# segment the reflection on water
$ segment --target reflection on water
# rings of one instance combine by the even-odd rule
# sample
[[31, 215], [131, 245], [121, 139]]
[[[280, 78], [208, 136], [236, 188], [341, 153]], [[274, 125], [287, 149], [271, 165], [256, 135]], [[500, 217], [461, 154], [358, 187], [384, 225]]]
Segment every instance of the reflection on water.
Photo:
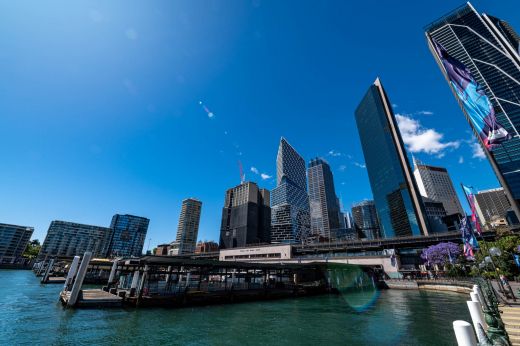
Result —
[[470, 320], [465, 295], [433, 292], [388, 290], [378, 292], [366, 284], [358, 291], [346, 290], [340, 295], [334, 295], [274, 301], [178, 309], [104, 309], [64, 310], [58, 302], [58, 295], [61, 285], [40, 285], [31, 271], [14, 271], [0, 270], [0, 339], [3, 345], [152, 345], [160, 344], [177, 345], [418, 345], [456, 345], [451, 325], [454, 319]]

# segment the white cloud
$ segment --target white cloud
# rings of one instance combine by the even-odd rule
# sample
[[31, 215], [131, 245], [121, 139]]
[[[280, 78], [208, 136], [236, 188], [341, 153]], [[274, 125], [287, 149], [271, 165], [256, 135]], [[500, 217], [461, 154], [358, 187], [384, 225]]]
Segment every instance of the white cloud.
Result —
[[339, 152], [338, 152], [333, 149], [329, 151], [328, 154], [329, 155], [335, 157], [337, 157], [343, 155]]
[[398, 108], [398, 105], [394, 103], [392, 103], [392, 107], [394, 108]]
[[460, 164], [464, 163], [464, 157], [462, 156], [460, 156], [458, 162]]
[[343, 172], [344, 171], [346, 170], [347, 166], [345, 165], [340, 165], [339, 167], [339, 171]]
[[364, 163], [354, 162], [353, 164], [358, 167], [361, 168], [366, 168], [366, 165]]
[[250, 169], [253, 173], [260, 176], [262, 180], [266, 180], [272, 178], [272, 176], [267, 174], [268, 173], [260, 173], [260, 172], [256, 167], [252, 166]]
[[126, 37], [131, 40], [137, 40], [138, 38], [138, 34], [136, 30], [132, 28], [128, 28], [125, 32]]
[[460, 141], [442, 142], [444, 135], [438, 132], [434, 129], [424, 128], [419, 121], [405, 115], [400, 114], [396, 114], [396, 117], [398, 124], [404, 143], [412, 153], [416, 153], [423, 152], [429, 154], [434, 154], [441, 158], [445, 155], [444, 151], [450, 149], [457, 149], [460, 145]]
[[479, 143], [472, 143], [470, 145], [472, 149], [472, 156], [473, 158], [477, 158], [480, 160], [485, 159], [486, 157], [485, 153]]
[[417, 112], [414, 114], [421, 115], [433, 115], [434, 113], [434, 112], [426, 110], [422, 110]]

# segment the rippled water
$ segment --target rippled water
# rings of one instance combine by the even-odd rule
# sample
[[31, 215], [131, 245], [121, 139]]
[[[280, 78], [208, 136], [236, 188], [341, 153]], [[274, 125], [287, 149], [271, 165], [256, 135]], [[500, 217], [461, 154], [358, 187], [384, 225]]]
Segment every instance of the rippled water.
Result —
[[[0, 345], [192, 345], [431, 345], [456, 345], [451, 322], [456, 319], [471, 320], [465, 302], [468, 298], [463, 294], [416, 291], [385, 290], [375, 297], [367, 297], [366, 293], [349, 294], [345, 296], [326, 296], [240, 304], [178, 309], [97, 309], [71, 310], [63, 309], [57, 298], [62, 285], [41, 285], [31, 271], [0, 270]], [[355, 302], [372, 302], [362, 313]]]

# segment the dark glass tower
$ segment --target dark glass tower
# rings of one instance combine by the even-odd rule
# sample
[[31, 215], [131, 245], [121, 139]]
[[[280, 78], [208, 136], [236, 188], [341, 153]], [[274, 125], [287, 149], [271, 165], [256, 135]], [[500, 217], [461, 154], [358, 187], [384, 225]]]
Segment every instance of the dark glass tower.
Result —
[[309, 234], [310, 228], [310, 224], [309, 201], [307, 193], [306, 165], [305, 161], [285, 139], [281, 138], [277, 156], [277, 187], [271, 192], [271, 242], [301, 242], [305, 240]]
[[428, 235], [428, 230], [423, 205], [408, 160], [404, 146], [391, 105], [379, 79], [377, 79], [370, 87], [356, 110], [355, 115], [375, 204], [380, 223], [381, 236], [385, 238], [404, 236]]
[[270, 194], [268, 189], [259, 189], [256, 183], [250, 182], [246, 182], [227, 190], [225, 198], [225, 205], [223, 209], [220, 237], [220, 249], [243, 247], [250, 244], [269, 243], [270, 239], [270, 231], [271, 213], [269, 204], [270, 202]]
[[320, 158], [316, 158], [310, 161], [307, 172], [308, 174], [309, 196], [311, 223], [311, 234], [321, 236], [330, 239], [331, 235], [331, 231], [340, 228], [340, 222], [339, 218], [340, 214], [339, 205], [334, 186], [333, 175], [329, 165], [326, 161]]
[[354, 204], [352, 207], [352, 217], [356, 226], [363, 232], [364, 236], [368, 239], [374, 239], [379, 238], [380, 230], [379, 223], [374, 202], [375, 201], [367, 200]]
[[426, 27], [426, 35], [430, 49], [454, 94], [481, 145], [486, 147], [482, 137], [482, 132], [471, 108], [457, 95], [463, 92], [453, 84], [444, 66], [438, 49], [435, 48], [435, 42], [443, 48], [449, 56], [463, 65], [471, 74], [478, 86], [477, 91], [483, 91], [488, 98], [497, 120], [509, 134], [512, 138], [495, 146], [489, 151], [484, 149], [499, 180], [517, 213], [520, 199], [520, 61], [519, 53], [520, 38], [508, 24], [502, 20], [485, 14], [479, 14], [469, 2], [444, 16]]
[[112, 219], [110, 228], [113, 230], [108, 252], [108, 256], [121, 256], [126, 257], [131, 256], [138, 257], [142, 255], [144, 245], [149, 223], [149, 219], [137, 216], [125, 214], [115, 214]]

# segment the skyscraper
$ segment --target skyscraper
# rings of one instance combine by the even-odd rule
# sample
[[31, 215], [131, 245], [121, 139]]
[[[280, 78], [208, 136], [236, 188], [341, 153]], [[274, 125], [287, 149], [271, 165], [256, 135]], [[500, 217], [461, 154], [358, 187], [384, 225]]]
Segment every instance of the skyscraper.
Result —
[[475, 195], [475, 202], [476, 210], [480, 220], [483, 224], [487, 223], [491, 223], [494, 219], [501, 218], [506, 218], [508, 210], [511, 208], [511, 204], [508, 199], [504, 192], [504, 188], [497, 188], [495, 189], [491, 189], [480, 191]]
[[427, 165], [418, 162], [414, 159], [414, 175], [420, 193], [423, 196], [442, 203], [447, 214], [447, 215], [458, 214], [463, 215], [464, 212], [456, 193], [451, 179], [446, 169], [446, 168]]
[[105, 257], [108, 249], [112, 233], [112, 228], [104, 227], [76, 223], [64, 221], [52, 221], [49, 228], [38, 257], [43, 258], [47, 256], [69, 256], [82, 255], [88, 251], [92, 252], [94, 257]]
[[333, 175], [329, 165], [326, 161], [320, 158], [315, 158], [310, 161], [307, 172], [308, 177], [309, 193], [310, 214], [311, 222], [311, 234], [321, 236], [330, 239], [332, 230], [340, 228], [340, 213], [339, 206], [334, 187]]
[[198, 233], [201, 212], [202, 202], [193, 198], [190, 198], [183, 200], [178, 225], [176, 240], [174, 246], [174, 254], [182, 255], [189, 254], [193, 254], [195, 250]]
[[115, 256], [119, 256], [126, 257], [131, 256], [138, 257], [142, 255], [148, 227], [149, 223], [149, 219], [142, 217], [125, 214], [126, 215], [117, 214], [113, 216], [110, 227], [113, 231], [107, 255], [110, 257]]
[[375, 201], [367, 200], [354, 204], [352, 207], [352, 216], [354, 225], [360, 229], [367, 239], [376, 239], [380, 237], [380, 228], [375, 205], [374, 202]]
[[428, 234], [427, 223], [421, 198], [410, 167], [405, 149], [391, 105], [379, 78], [370, 87], [356, 110], [355, 115], [375, 204], [380, 223], [381, 235], [386, 238], [401, 236], [415, 236]]
[[225, 248], [244, 247], [249, 244], [269, 243], [270, 239], [270, 224], [271, 220], [270, 201], [270, 194], [268, 189], [259, 189], [256, 183], [252, 182], [245, 182], [226, 191], [225, 201], [225, 205], [223, 209], [220, 236], [220, 248], [225, 249]]
[[520, 60], [518, 49], [520, 38], [507, 23], [497, 18], [484, 14], [480, 15], [471, 4], [467, 3], [435, 21], [426, 27], [426, 35], [430, 49], [453, 92], [476, 137], [483, 148], [506, 194], [513, 203], [513, 207], [518, 215], [518, 205], [520, 198]]
[[15, 263], [20, 258], [21, 258], [33, 233], [34, 229], [33, 227], [20, 226], [5, 224], [0, 224], [0, 263]]
[[297, 242], [304, 241], [309, 234], [310, 228], [310, 224], [309, 201], [307, 193], [307, 189], [306, 168], [305, 161], [287, 141], [285, 138], [281, 138], [277, 156], [277, 187], [271, 192], [271, 242]]

